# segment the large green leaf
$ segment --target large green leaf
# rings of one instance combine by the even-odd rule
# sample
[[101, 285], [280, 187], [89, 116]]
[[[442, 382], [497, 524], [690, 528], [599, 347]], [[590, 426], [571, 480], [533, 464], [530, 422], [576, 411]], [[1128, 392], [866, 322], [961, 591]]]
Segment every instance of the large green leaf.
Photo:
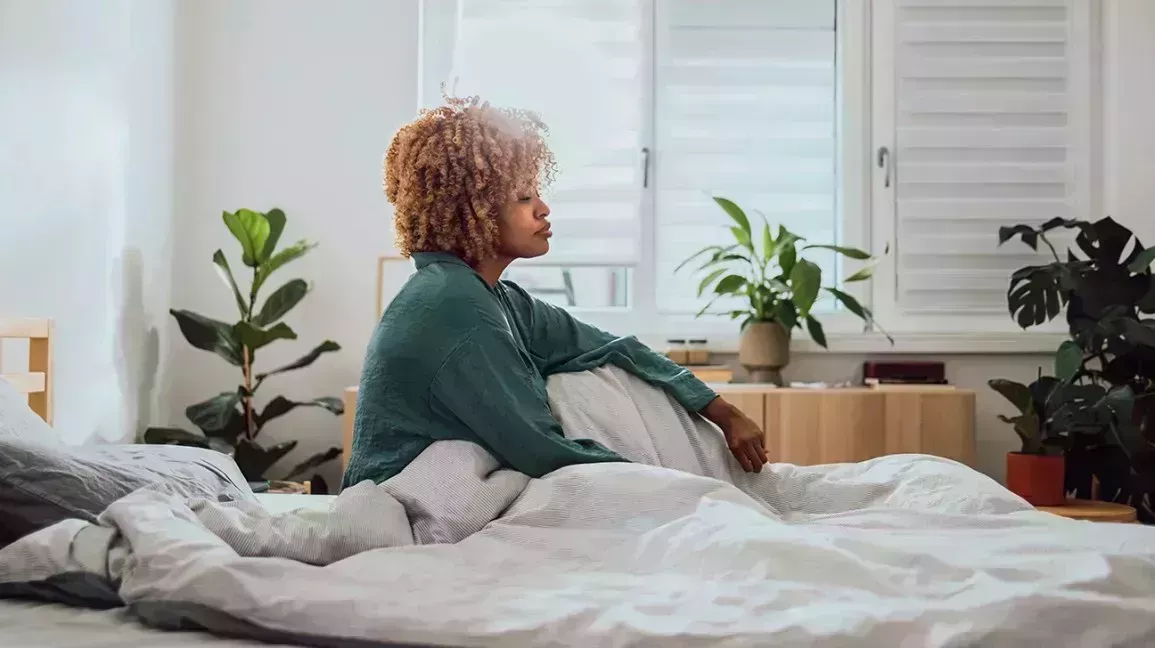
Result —
[[1129, 271], [1136, 274], [1145, 272], [1155, 260], [1155, 247], [1151, 247], [1143, 250], [1137, 254], [1132, 262], [1128, 266]]
[[1151, 319], [1139, 321], [1128, 319], [1122, 320], [1124, 334], [1129, 341], [1137, 345], [1144, 345], [1148, 347], [1155, 347], [1155, 320]]
[[268, 372], [256, 376], [257, 381], [260, 382], [272, 375], [278, 374], [306, 367], [310, 365], [318, 359], [323, 353], [339, 351], [341, 346], [335, 342], [330, 340], [326, 340], [312, 350], [307, 354], [288, 364]]
[[297, 335], [289, 326], [281, 322], [268, 329], [260, 329], [247, 322], [238, 322], [234, 327], [235, 334], [243, 345], [253, 352], [278, 339], [296, 339]]
[[778, 241], [778, 252], [779, 266], [781, 269], [783, 278], [789, 278], [795, 267], [797, 262], [797, 251], [795, 245], [795, 241], [787, 240], [784, 244], [781, 236]]
[[747, 282], [746, 278], [740, 275], [731, 274], [719, 281], [715, 288], [715, 293], [719, 295], [735, 293], [745, 287]]
[[185, 413], [189, 420], [208, 435], [212, 432], [217, 432], [226, 430], [236, 417], [242, 415], [237, 409], [241, 402], [240, 394], [236, 391], [221, 393], [204, 401], [188, 406]]
[[698, 289], [697, 294], [700, 297], [711, 283], [723, 274], [727, 272], [727, 268], [719, 268], [708, 274], [701, 282]]
[[787, 300], [782, 300], [775, 305], [773, 313], [775, 320], [782, 324], [788, 331], [793, 329], [798, 326], [798, 314], [794, 302]]
[[1055, 356], [1054, 363], [1055, 376], [1060, 380], [1064, 382], [1069, 382], [1074, 379], [1081, 369], [1083, 357], [1082, 349], [1074, 341], [1066, 340], [1060, 346]]
[[276, 253], [258, 267], [254, 280], [253, 292], [256, 293], [271, 274], [284, 265], [303, 256], [318, 245], [304, 240], [300, 240]]
[[271, 231], [270, 223], [264, 214], [247, 209], [241, 209], [234, 213], [224, 212], [223, 219], [229, 230], [242, 246], [243, 255], [242, 260], [244, 264], [250, 267], [257, 267], [260, 263], [260, 258]]
[[1044, 453], [1044, 447], [1039, 416], [1034, 411], [1014, 417], [1008, 417], [1004, 415], [996, 415], [999, 420], [1013, 425], [1014, 430], [1021, 441], [1021, 452], [1029, 454], [1040, 454]]
[[287, 218], [283, 211], [278, 208], [274, 208], [265, 214], [267, 220], [269, 224], [269, 233], [261, 252], [258, 257], [258, 260], [261, 264], [270, 259], [274, 252], [277, 244], [286, 224]]
[[215, 353], [230, 363], [240, 367], [243, 363], [241, 344], [231, 325], [186, 310], [170, 309], [170, 312], [177, 321], [179, 328], [186, 339], [193, 347]]
[[831, 250], [850, 258], [858, 260], [866, 260], [871, 258], [870, 254], [857, 248], [853, 248], [833, 245], [828, 245], [812, 244], [804, 247], [803, 250], [812, 249], [822, 249]]
[[806, 325], [811, 338], [818, 344], [824, 348], [827, 348], [827, 342], [823, 328], [820, 322], [812, 316], [806, 315]]
[[723, 209], [745, 234], [747, 242], [749, 241], [752, 234], [749, 219], [741, 208], [733, 202], [728, 199], [720, 197], [714, 197], [714, 201]]
[[294, 279], [283, 285], [271, 294], [266, 300], [257, 316], [253, 318], [252, 322], [255, 326], [264, 327], [271, 325], [282, 318], [306, 296], [309, 291], [309, 284], [301, 279]]
[[1014, 405], [1022, 415], [1033, 411], [1033, 404], [1031, 391], [1026, 385], [1013, 381], [1005, 379], [990, 379], [987, 384], [995, 391], [1001, 395]]
[[998, 234], [999, 246], [1016, 236], [1021, 236], [1024, 243], [1033, 249], [1037, 249], [1038, 233], [1034, 228], [1027, 225], [1003, 226], [999, 228]]
[[772, 235], [770, 227], [768, 223], [764, 223], [762, 240], [763, 248], [763, 257], [767, 263], [772, 259], [776, 252], [776, 242]]
[[241, 318], [248, 317], [248, 306], [236, 282], [226, 258], [222, 251], [218, 249], [214, 254], [212, 258], [219, 275], [228, 287], [232, 290]]
[[235, 450], [234, 459], [247, 480], [256, 481], [267, 479], [265, 472], [280, 459], [293, 450], [298, 442], [294, 440], [276, 444], [267, 448], [263, 447], [252, 441], [243, 438], [237, 445]]
[[205, 448], [209, 448], [209, 441], [203, 436], [179, 428], [157, 427], [150, 427], [145, 430], [143, 437], [146, 444], [163, 444], [189, 446]]
[[806, 316], [815, 302], [821, 286], [821, 270], [816, 264], [805, 259], [799, 259], [795, 265], [790, 275], [790, 284], [792, 291], [792, 299], [795, 304], [800, 315]]
[[1031, 326], [1045, 323], [1059, 314], [1066, 298], [1061, 285], [1061, 271], [1057, 264], [1042, 266], [1032, 266], [1024, 267], [1012, 274], [1007, 294], [1008, 308], [1011, 315], [1021, 327], [1025, 329]]
[[257, 415], [258, 427], [262, 427], [270, 421], [285, 414], [299, 407], [320, 407], [336, 415], [344, 414], [344, 406], [341, 398], [331, 397], [322, 397], [307, 401], [293, 401], [281, 396], [277, 396], [269, 402], [261, 412]]
[[342, 452], [339, 448], [333, 447], [325, 451], [315, 454], [291, 469], [286, 475], [284, 479], [291, 481], [296, 478], [304, 476], [309, 472], [328, 462], [333, 460], [341, 456]]

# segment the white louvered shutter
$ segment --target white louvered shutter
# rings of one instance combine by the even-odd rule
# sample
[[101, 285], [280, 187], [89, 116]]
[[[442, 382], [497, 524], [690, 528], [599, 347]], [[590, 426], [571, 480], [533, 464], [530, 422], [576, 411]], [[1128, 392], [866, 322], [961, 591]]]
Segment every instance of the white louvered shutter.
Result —
[[[675, 276], [674, 270], [683, 259], [707, 244], [732, 244], [731, 221], [711, 199], [713, 195], [732, 199], [750, 215], [757, 242], [761, 240], [761, 221], [755, 212], [763, 212], [776, 231], [778, 223], [816, 243], [835, 243], [839, 237], [836, 193], [836, 49], [834, 0], [660, 0], [656, 3], [655, 140], [656, 223], [655, 242], [657, 306], [662, 312], [694, 313], [706, 302], [695, 297], [698, 282], [684, 269]], [[830, 279], [836, 263], [831, 253], [807, 253], [807, 257], [819, 264]]]
[[[459, 0], [447, 3], [443, 0], [432, 5], [456, 11], [451, 28], [451, 57], [426, 28], [423, 35], [433, 42], [423, 46], [424, 65], [423, 95], [443, 79], [455, 95], [476, 94], [497, 105], [537, 111], [550, 128], [549, 140], [559, 166], [555, 183], [544, 195], [551, 208], [554, 234], [550, 253], [543, 258], [517, 262], [508, 275], [542, 296], [562, 294], [568, 287], [581, 293], [575, 303], [554, 299], [563, 305], [596, 306], [623, 305], [624, 269], [638, 264], [641, 221], [639, 214], [642, 186], [640, 156], [643, 113], [643, 18], [640, 0]], [[425, 21], [436, 23], [427, 5]], [[422, 103], [436, 104], [440, 96]], [[428, 69], [439, 64], [443, 70]]]
[[[897, 304], [903, 313], [1005, 313], [1009, 274], [1024, 265], [1046, 262], [1051, 256], [1044, 248], [1037, 255], [1016, 240], [997, 248], [998, 226], [1022, 223], [1037, 225], [1053, 217], [1086, 218], [1084, 147], [1085, 116], [1073, 99], [1086, 100], [1078, 44], [1084, 0], [894, 0], [894, 190]], [[1061, 253], [1068, 239], [1059, 237]]]

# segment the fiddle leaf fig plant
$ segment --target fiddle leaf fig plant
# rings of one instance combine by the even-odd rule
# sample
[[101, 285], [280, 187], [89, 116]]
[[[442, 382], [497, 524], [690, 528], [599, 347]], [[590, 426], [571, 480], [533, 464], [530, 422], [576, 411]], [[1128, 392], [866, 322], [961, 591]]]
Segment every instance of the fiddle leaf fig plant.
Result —
[[[170, 309], [182, 334], [191, 346], [214, 354], [239, 370], [241, 380], [237, 387], [186, 407], [186, 417], [200, 430], [200, 434], [179, 428], [153, 427], [144, 432], [145, 443], [188, 445], [213, 449], [232, 455], [249, 481], [267, 480], [270, 467], [294, 450], [299, 442], [292, 440], [265, 446], [256, 439], [269, 423], [299, 408], [320, 408], [338, 416], [345, 411], [340, 397], [326, 396], [298, 402], [277, 394], [258, 407], [257, 394], [268, 378], [310, 366], [324, 354], [340, 350], [339, 344], [327, 339], [296, 360], [265, 371], [257, 371], [257, 353], [277, 340], [296, 340], [298, 334], [282, 319], [309, 294], [310, 286], [304, 279], [293, 278], [275, 289], [261, 302], [260, 291], [274, 272], [308, 253], [317, 245], [304, 240], [276, 249], [288, 219], [280, 208], [265, 213], [244, 209], [223, 213], [223, 222], [241, 247], [241, 263], [251, 274], [247, 291], [242, 289], [223, 250], [214, 251], [212, 262], [235, 303], [239, 319], [230, 324], [188, 310]], [[305, 459], [280, 478], [288, 481], [303, 476], [342, 454], [334, 447]]]
[[686, 259], [676, 268], [675, 273], [695, 261], [702, 262], [694, 270], [702, 275], [697, 291], [698, 296], [710, 295], [711, 299], [698, 313], [699, 317], [707, 313], [717, 300], [727, 297], [738, 297], [745, 301], [743, 306], [729, 312], [730, 319], [742, 319], [741, 329], [755, 322], [778, 322], [788, 331], [805, 327], [812, 339], [824, 349], [827, 345], [824, 327], [812, 311], [822, 292], [826, 292], [867, 325], [872, 325], [893, 341], [875, 322], [871, 310], [836, 285], [823, 286], [823, 273], [819, 265], [801, 255], [809, 250], [829, 250], [850, 259], [870, 262], [843, 279], [843, 283], [863, 281], [872, 277], [877, 261], [870, 253], [856, 248], [825, 244], [807, 244], [805, 239], [780, 225], [775, 231], [760, 213], [761, 229], [756, 231], [744, 210], [727, 198], [715, 196], [714, 201], [732, 220], [731, 232], [734, 244], [705, 246]]

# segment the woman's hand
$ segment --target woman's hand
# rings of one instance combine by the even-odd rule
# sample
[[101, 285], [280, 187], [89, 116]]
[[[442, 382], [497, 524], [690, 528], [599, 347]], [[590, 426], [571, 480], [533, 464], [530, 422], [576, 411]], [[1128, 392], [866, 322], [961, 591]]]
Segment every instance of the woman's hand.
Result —
[[709, 420], [719, 426], [733, 455], [747, 472], [760, 472], [763, 465], [769, 462], [767, 454], [763, 446], [763, 432], [757, 425], [737, 408], [723, 400], [721, 397], [717, 397], [700, 412]]

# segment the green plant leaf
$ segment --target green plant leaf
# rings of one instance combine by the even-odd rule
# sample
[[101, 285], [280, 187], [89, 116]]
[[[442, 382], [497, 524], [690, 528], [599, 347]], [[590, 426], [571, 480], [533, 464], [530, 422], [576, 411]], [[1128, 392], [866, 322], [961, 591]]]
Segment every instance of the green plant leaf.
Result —
[[270, 224], [265, 215], [248, 209], [241, 209], [234, 213], [224, 212], [223, 219], [229, 230], [242, 246], [243, 255], [242, 260], [245, 265], [251, 267], [257, 267], [260, 263], [259, 259], [270, 233]]
[[797, 262], [797, 252], [794, 240], [788, 240], [784, 243], [781, 236], [778, 241], [778, 252], [779, 266], [782, 272], [782, 278], [789, 278], [795, 267]]
[[1038, 231], [1028, 225], [1003, 226], [999, 228], [998, 236], [999, 246], [1015, 236], [1021, 236], [1023, 242], [1034, 250], [1037, 250]]
[[234, 459], [248, 481], [258, 481], [266, 479], [265, 472], [280, 459], [293, 450], [298, 442], [293, 440], [276, 444], [267, 448], [263, 447], [252, 441], [243, 439], [237, 444], [234, 455]]
[[314, 470], [324, 464], [341, 456], [342, 452], [339, 448], [333, 447], [325, 451], [315, 454], [292, 468], [286, 475], [284, 479], [287, 481], [292, 481]]
[[258, 428], [262, 427], [270, 421], [281, 416], [299, 407], [320, 407], [336, 415], [344, 414], [344, 405], [341, 399], [336, 397], [322, 397], [307, 401], [293, 401], [281, 396], [277, 396], [269, 402], [257, 416]]
[[831, 250], [850, 258], [858, 260], [866, 260], [871, 258], [871, 254], [856, 248], [845, 247], [833, 245], [815, 244], [804, 246], [803, 250], [814, 249], [822, 249]]
[[257, 316], [253, 318], [252, 323], [259, 327], [269, 326], [282, 318], [306, 296], [310, 288], [308, 284], [302, 279], [294, 279], [283, 285], [271, 294], [266, 300]]
[[733, 202], [728, 199], [720, 197], [713, 197], [714, 201], [723, 209], [745, 234], [746, 242], [750, 241], [752, 232], [748, 218], [742, 209]]
[[747, 282], [746, 278], [740, 275], [732, 274], [723, 278], [715, 287], [715, 293], [719, 295], [727, 294], [731, 294], [745, 287]]
[[143, 435], [144, 442], [148, 444], [160, 444], [190, 446], [205, 448], [209, 448], [209, 441], [204, 436], [178, 428], [158, 427], [151, 427], [146, 429]]
[[1026, 454], [1043, 454], [1044, 448], [1039, 418], [1036, 413], [1032, 412], [1014, 417], [1008, 417], [1004, 415], [998, 415], [999, 420], [1012, 424], [1014, 430], [1021, 441], [1021, 451]]
[[254, 280], [253, 293], [255, 294], [271, 274], [281, 267], [290, 262], [305, 255], [318, 245], [304, 240], [300, 240], [276, 253], [258, 267]]
[[1137, 254], [1132, 262], [1127, 267], [1131, 273], [1139, 274], [1145, 272], [1155, 260], [1155, 247], [1151, 247], [1143, 250]]
[[838, 289], [832, 287], [828, 287], [824, 289], [833, 295], [839, 301], [851, 312], [868, 323], [873, 320], [871, 312], [866, 308], [853, 296]]
[[175, 318], [184, 337], [191, 345], [199, 349], [213, 352], [235, 366], [243, 365], [241, 344], [231, 325], [185, 310], [170, 309], [170, 313]]
[[1058, 315], [1066, 301], [1066, 294], [1061, 286], [1062, 264], [1050, 264], [1043, 266], [1030, 266], [1022, 268], [1012, 274], [1007, 295], [1009, 313], [1023, 329], [1046, 322]]
[[256, 376], [257, 381], [261, 382], [270, 376], [306, 367], [310, 365], [318, 359], [323, 353], [334, 352], [340, 350], [340, 345], [335, 342], [330, 340], [326, 340], [312, 350], [307, 354], [288, 364], [268, 372]]
[[1122, 320], [1123, 332], [1127, 339], [1133, 344], [1140, 345], [1144, 345], [1148, 347], [1155, 347], [1155, 320], [1150, 319], [1139, 321], [1128, 319]]
[[709, 284], [728, 271], [724, 267], [713, 271], [704, 278], [701, 282], [698, 289], [697, 294], [700, 297], [705, 291]]
[[297, 335], [289, 326], [281, 322], [268, 329], [260, 329], [247, 322], [238, 322], [234, 327], [235, 332], [241, 343], [249, 349], [251, 353], [278, 339], [296, 339]]
[[753, 247], [750, 235], [749, 233], [737, 227], [731, 227], [730, 229], [737, 242], [742, 246], [749, 250], [753, 251]]
[[237, 409], [241, 402], [240, 394], [236, 391], [221, 393], [204, 401], [188, 406], [185, 412], [187, 418], [207, 435], [211, 433], [226, 430], [236, 417], [244, 415]]
[[806, 315], [806, 325], [809, 333], [812, 339], [823, 348], [827, 348], [827, 342], [823, 328], [820, 322], [812, 316]]
[[815, 264], [805, 259], [799, 259], [793, 269], [790, 276], [790, 284], [792, 292], [792, 299], [796, 306], [799, 314], [806, 317], [815, 302], [821, 286], [821, 269]]
[[763, 230], [763, 257], [767, 263], [772, 259], [776, 251], [776, 242], [772, 235], [770, 227], [768, 223], [765, 223]]
[[723, 246], [713, 245], [712, 246], [708, 246], [698, 250], [684, 260], [676, 267], [674, 272], [676, 273], [695, 259], [705, 254], [712, 252], [719, 252], [725, 249]]
[[1013, 381], [1005, 379], [992, 379], [988, 381], [988, 386], [1001, 395], [1015, 406], [1021, 414], [1026, 414], [1033, 411], [1033, 404], [1031, 391], [1026, 385]]
[[798, 326], [798, 314], [794, 303], [789, 300], [781, 300], [775, 305], [774, 312], [774, 319], [780, 323], [788, 330], [792, 330]]
[[1078, 374], [1082, 367], [1083, 354], [1081, 348], [1074, 341], [1066, 340], [1060, 346], [1055, 356], [1054, 363], [1055, 376], [1060, 380], [1064, 382], [1070, 382]]
[[212, 257], [213, 261], [217, 268], [218, 274], [226, 284], [232, 290], [241, 318], [248, 317], [248, 306], [238, 286], [232, 273], [227, 260], [222, 251], [218, 249]]
[[274, 208], [265, 214], [267, 220], [269, 224], [269, 233], [258, 259], [259, 263], [263, 263], [270, 259], [274, 252], [277, 244], [286, 224], [287, 218], [283, 211], [278, 208]]
[[866, 280], [872, 277], [879, 262], [875, 262], [868, 265], [864, 266], [849, 276], [844, 279], [844, 282], [854, 282]]

